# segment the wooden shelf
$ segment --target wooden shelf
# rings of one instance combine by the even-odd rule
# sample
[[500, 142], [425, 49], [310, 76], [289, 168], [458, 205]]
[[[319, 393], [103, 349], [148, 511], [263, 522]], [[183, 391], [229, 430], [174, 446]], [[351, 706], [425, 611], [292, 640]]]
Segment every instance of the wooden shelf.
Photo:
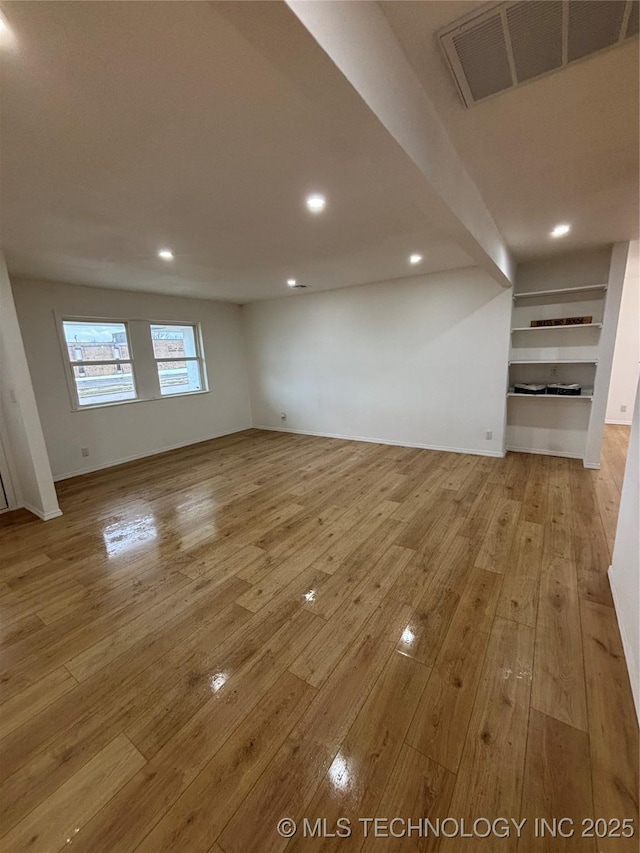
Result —
[[579, 359], [545, 359], [543, 360], [538, 359], [534, 360], [510, 360], [508, 365], [518, 365], [541, 364], [539, 365], [586, 364], [597, 365], [598, 361], [594, 359], [587, 360]]
[[539, 326], [533, 327], [529, 326], [512, 328], [510, 332], [535, 331], [541, 331], [556, 330], [560, 329], [564, 330], [582, 328], [580, 329], [589, 328], [602, 328], [602, 323], [592, 323], [586, 324], [559, 325], [551, 326]]
[[507, 393], [507, 397], [514, 397], [532, 399], [557, 400], [568, 401], [566, 400], [575, 401], [580, 400], [591, 401], [593, 398], [593, 391], [589, 390], [578, 395], [565, 395], [543, 394], [531, 394], [512, 392], [511, 391]]
[[601, 291], [603, 292], [607, 290], [607, 284], [601, 284], [599, 285], [585, 286], [574, 288], [566, 288], [543, 291], [533, 291], [517, 293], [514, 292], [513, 299], [534, 298], [539, 298], [549, 296], [567, 295], [592, 291]]

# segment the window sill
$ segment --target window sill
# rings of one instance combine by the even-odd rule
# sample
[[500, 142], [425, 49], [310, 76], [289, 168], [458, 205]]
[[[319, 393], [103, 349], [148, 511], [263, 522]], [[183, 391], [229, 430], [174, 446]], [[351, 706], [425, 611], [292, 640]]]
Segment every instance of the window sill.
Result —
[[75, 413], [79, 412], [92, 411], [99, 409], [117, 407], [139, 403], [144, 403], [170, 399], [175, 398], [182, 398], [202, 395], [211, 393], [210, 389], [205, 389], [197, 391], [186, 392], [164, 395], [160, 395], [152, 397], [147, 397], [103, 403], [91, 404], [84, 406], [72, 406], [71, 411]]

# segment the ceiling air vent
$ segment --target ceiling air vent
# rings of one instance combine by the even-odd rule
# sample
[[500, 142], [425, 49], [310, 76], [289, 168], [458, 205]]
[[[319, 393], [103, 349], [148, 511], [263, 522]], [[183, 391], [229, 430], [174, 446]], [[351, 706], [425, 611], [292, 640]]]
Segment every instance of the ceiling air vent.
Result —
[[511, 0], [490, 7], [452, 23], [440, 32], [440, 41], [463, 101], [467, 107], [485, 99], [556, 71], [570, 64], [638, 35], [638, 0], [523, 0]]

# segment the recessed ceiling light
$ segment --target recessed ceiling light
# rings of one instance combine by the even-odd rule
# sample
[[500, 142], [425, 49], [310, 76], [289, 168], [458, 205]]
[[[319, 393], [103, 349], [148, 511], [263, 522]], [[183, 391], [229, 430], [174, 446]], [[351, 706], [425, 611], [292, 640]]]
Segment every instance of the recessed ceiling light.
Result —
[[165, 261], [169, 261], [174, 259], [174, 253], [169, 249], [162, 249], [158, 251], [158, 256]]
[[415, 265], [421, 262], [423, 258], [421, 254], [420, 254], [415, 253], [410, 255], [409, 260], [410, 264]]
[[309, 210], [313, 213], [317, 213], [322, 212], [325, 208], [326, 204], [326, 200], [324, 196], [319, 194], [313, 194], [308, 196], [306, 200], [306, 204]]
[[570, 232], [571, 228], [569, 224], [557, 224], [551, 232], [551, 237], [558, 238], [564, 236]]
[[287, 279], [287, 285], [291, 287], [297, 286], [296, 285], [296, 279], [290, 278], [292, 279]]

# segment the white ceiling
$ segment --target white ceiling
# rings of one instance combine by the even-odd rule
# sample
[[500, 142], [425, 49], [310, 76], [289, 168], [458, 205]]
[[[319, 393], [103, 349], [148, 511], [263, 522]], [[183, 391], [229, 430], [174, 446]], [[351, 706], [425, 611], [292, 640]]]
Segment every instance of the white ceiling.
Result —
[[[638, 39], [572, 65], [564, 70], [467, 109], [463, 106], [437, 41], [437, 31], [486, 2], [422, 2], [384, 2], [380, 4], [416, 74], [428, 92], [450, 134], [451, 140], [469, 170], [510, 249], [519, 261], [553, 252], [638, 238], [638, 143], [639, 106]], [[549, 228], [560, 222], [572, 223], [572, 231], [569, 237], [550, 244]]]
[[[1, 4], [16, 42], [2, 50], [2, 242], [13, 275], [245, 302], [289, 293], [284, 280], [292, 276], [317, 291], [469, 265], [470, 257], [442, 231], [424, 191], [422, 175], [292, 13], [281, 3], [62, 3], [14, 2]], [[461, 105], [435, 39], [436, 29], [479, 4], [466, 2], [397, 2], [381, 4], [398, 38], [516, 258], [528, 258], [554, 250], [610, 242], [637, 236], [637, 41], [468, 110]], [[325, 214], [314, 218], [304, 209], [304, 197], [310, 191], [323, 191], [329, 200]], [[548, 228], [564, 219], [574, 224], [570, 237], [551, 246]], [[155, 256], [163, 245], [173, 248], [176, 261], [167, 265]], [[417, 250], [425, 259], [420, 268], [408, 268], [407, 256]]]
[[[431, 222], [421, 195], [418, 171], [284, 4], [130, 3], [20, 3], [2, 5], [16, 38], [15, 49], [3, 54], [3, 238], [11, 274], [82, 283], [244, 301], [289, 293], [285, 282], [290, 276], [316, 289], [327, 289], [470, 265], [471, 259]], [[303, 204], [307, 192], [326, 192], [328, 207], [322, 216], [310, 216]], [[155, 256], [161, 246], [173, 248], [176, 261], [167, 265]], [[424, 254], [420, 269], [407, 265], [411, 251]]]

